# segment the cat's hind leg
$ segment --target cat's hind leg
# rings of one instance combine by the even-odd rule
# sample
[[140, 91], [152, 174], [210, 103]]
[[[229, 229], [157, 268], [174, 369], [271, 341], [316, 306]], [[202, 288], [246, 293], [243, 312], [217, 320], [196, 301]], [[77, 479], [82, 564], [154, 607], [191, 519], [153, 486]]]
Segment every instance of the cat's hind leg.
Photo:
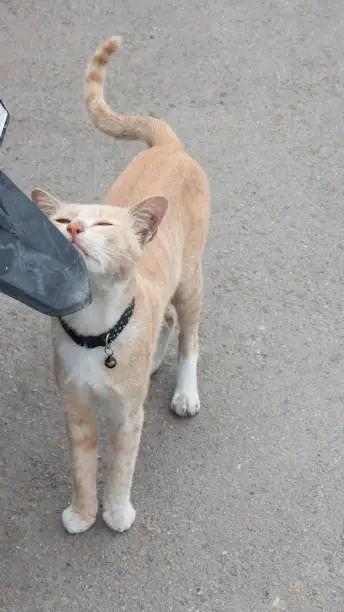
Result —
[[162, 363], [164, 359], [174, 331], [176, 323], [176, 312], [174, 307], [170, 304], [167, 308], [165, 313], [163, 322], [159, 332], [159, 334], [152, 365], [151, 374], [152, 375], [158, 370]]
[[177, 313], [180, 330], [179, 337], [177, 376], [177, 382], [171, 405], [171, 410], [181, 417], [189, 416], [193, 416], [199, 412], [200, 408], [200, 404], [197, 381], [197, 367], [199, 350], [198, 347], [198, 331], [203, 292], [202, 271], [201, 263], [199, 262], [187, 271], [180, 283], [174, 296], [173, 300]]

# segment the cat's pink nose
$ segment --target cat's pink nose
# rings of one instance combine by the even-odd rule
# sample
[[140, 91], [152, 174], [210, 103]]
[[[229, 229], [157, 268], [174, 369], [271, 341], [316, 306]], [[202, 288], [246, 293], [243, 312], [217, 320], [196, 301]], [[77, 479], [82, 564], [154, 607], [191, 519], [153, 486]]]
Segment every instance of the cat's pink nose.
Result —
[[73, 222], [69, 223], [66, 229], [71, 234], [73, 242], [74, 242], [76, 235], [84, 231], [82, 224], [79, 222]]

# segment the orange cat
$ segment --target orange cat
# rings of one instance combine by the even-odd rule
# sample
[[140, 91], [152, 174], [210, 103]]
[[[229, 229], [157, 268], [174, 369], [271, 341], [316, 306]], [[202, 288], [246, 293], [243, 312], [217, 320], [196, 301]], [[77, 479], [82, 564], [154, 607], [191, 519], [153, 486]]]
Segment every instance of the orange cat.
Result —
[[135, 519], [135, 511], [130, 501], [131, 485], [143, 422], [143, 409], [151, 373], [158, 368], [164, 356], [177, 314], [180, 329], [177, 380], [171, 408], [179, 416], [194, 416], [200, 407], [197, 385], [198, 329], [202, 298], [202, 258], [208, 227], [210, 200], [206, 177], [199, 165], [186, 154], [180, 141], [168, 125], [154, 117], [128, 117], [114, 114], [104, 101], [102, 88], [105, 69], [110, 55], [118, 48], [121, 39], [114, 37], [97, 50], [89, 65], [84, 99], [95, 127], [117, 138], [144, 140], [150, 148], [138, 155], [112, 186], [102, 205], [65, 204], [40, 189], [33, 190], [32, 199], [83, 254], [90, 276], [93, 299], [92, 305], [77, 313], [52, 322], [56, 376], [66, 400], [66, 420], [71, 462], [73, 491], [71, 504], [62, 514], [64, 528], [71, 533], [86, 531], [95, 521], [98, 507], [96, 487], [98, 445], [96, 420], [92, 408], [95, 399], [107, 407], [112, 420], [108, 481], [105, 491], [103, 519], [112, 530], [119, 531], [129, 530]]

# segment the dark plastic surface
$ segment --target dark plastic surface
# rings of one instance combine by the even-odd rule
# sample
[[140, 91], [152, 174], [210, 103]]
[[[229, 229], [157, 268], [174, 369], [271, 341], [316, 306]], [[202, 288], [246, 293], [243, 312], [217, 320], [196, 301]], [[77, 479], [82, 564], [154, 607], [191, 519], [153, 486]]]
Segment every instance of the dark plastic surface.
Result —
[[54, 225], [16, 185], [0, 170], [0, 291], [9, 296], [44, 314], [52, 316], [61, 316], [78, 311], [91, 303], [91, 292], [87, 270], [82, 256]]

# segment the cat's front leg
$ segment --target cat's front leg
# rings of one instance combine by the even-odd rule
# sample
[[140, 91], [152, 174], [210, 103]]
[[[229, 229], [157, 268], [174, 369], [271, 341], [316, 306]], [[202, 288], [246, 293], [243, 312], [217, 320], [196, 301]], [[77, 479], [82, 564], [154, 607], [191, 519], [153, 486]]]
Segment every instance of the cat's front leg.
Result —
[[141, 402], [134, 407], [130, 402], [121, 411], [121, 417], [114, 419], [109, 441], [109, 468], [107, 485], [105, 489], [103, 518], [108, 527], [115, 531], [122, 532], [130, 528], [135, 520], [136, 513], [130, 500], [132, 481], [140, 440], [143, 422], [143, 407]]
[[65, 529], [72, 534], [83, 532], [90, 528], [95, 522], [98, 508], [96, 482], [98, 450], [97, 423], [92, 408], [76, 388], [64, 389], [66, 400], [66, 426], [68, 438], [70, 459], [72, 475], [72, 503], [62, 512], [62, 519]]

